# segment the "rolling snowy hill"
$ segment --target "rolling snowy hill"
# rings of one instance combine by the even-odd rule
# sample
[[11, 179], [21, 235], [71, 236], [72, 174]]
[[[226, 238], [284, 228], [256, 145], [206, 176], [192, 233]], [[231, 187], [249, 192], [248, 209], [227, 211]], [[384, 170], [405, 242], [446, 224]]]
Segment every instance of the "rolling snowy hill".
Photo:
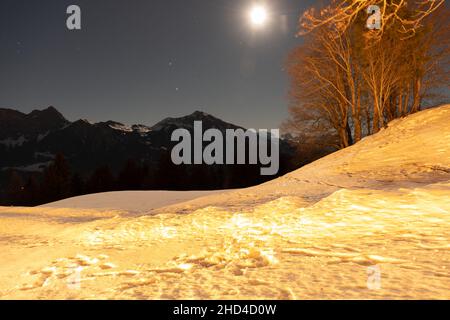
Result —
[[280, 178], [256, 187], [211, 195], [162, 207], [146, 205], [137, 209], [141, 216], [129, 216], [127, 198], [113, 208], [66, 208], [0, 208], [0, 275], [0, 298], [86, 299], [90, 298], [129, 299], [304, 299], [324, 298], [415, 299], [421, 298], [450, 299], [450, 105], [424, 111], [390, 123], [389, 127], [351, 147], [333, 154]]

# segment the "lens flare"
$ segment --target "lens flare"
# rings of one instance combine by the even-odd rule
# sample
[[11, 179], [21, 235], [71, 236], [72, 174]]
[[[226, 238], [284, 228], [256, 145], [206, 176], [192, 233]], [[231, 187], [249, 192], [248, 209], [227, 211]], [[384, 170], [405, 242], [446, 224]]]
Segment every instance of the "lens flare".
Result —
[[262, 26], [266, 23], [268, 16], [268, 14], [266, 8], [258, 5], [253, 7], [250, 12], [250, 18], [252, 25], [257, 26]]

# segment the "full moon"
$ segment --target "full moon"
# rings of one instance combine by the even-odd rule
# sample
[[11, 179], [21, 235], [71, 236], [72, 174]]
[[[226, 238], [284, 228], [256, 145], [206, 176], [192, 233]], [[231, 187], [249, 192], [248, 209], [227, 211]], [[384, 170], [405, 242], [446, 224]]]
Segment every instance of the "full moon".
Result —
[[256, 26], [260, 26], [264, 25], [267, 19], [267, 11], [265, 7], [261, 6], [256, 6], [251, 9], [250, 14], [251, 23]]

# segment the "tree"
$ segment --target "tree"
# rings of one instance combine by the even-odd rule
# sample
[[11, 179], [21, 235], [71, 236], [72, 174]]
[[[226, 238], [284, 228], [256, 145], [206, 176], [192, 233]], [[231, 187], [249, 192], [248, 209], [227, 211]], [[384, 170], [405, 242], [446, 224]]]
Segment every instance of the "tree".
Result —
[[40, 202], [39, 184], [37, 175], [36, 174], [32, 174], [28, 179], [24, 187], [24, 197], [23, 195], [24, 200], [23, 205], [30, 206], [38, 205]]
[[[290, 111], [291, 117], [284, 126], [290, 129], [294, 137], [308, 145], [308, 140], [339, 148], [344, 148], [377, 131], [393, 119], [419, 111], [425, 103], [435, 98], [432, 93], [442, 86], [448, 87], [449, 28], [447, 20], [449, 10], [444, 6], [430, 7], [424, 12], [417, 3], [407, 6], [402, 2], [383, 2], [386, 6], [383, 10], [385, 22], [390, 21], [374, 38], [373, 32], [365, 28], [365, 21], [368, 15], [358, 6], [377, 2], [369, 1], [359, 1], [355, 12], [343, 11], [343, 1], [333, 1], [319, 16], [313, 16], [314, 9], [309, 10], [302, 18], [301, 30], [305, 30], [305, 19], [310, 22], [304, 35], [304, 43], [293, 51], [289, 57], [287, 69], [291, 79], [291, 106]], [[405, 23], [416, 17], [419, 11], [424, 15], [420, 20], [421, 25], [415, 25], [411, 36], [404, 37]], [[401, 10], [397, 10], [397, 5], [401, 5]], [[344, 1], [346, 5], [353, 1]]]
[[106, 192], [114, 190], [115, 184], [115, 179], [108, 165], [104, 165], [96, 169], [93, 173], [89, 179], [87, 183], [87, 189], [89, 193], [93, 193]]
[[189, 177], [185, 165], [176, 165], [172, 162], [170, 151], [166, 150], [161, 150], [160, 158], [158, 162], [156, 175], [155, 176], [155, 184], [157, 189], [174, 190], [181, 190], [185, 189], [188, 184]]
[[[422, 22], [430, 15], [443, 6], [445, 0], [413, 0], [409, 1], [403, 0], [332, 0], [328, 5], [319, 10], [313, 7], [305, 11], [299, 21], [300, 28], [299, 33], [304, 34], [323, 26], [332, 25], [334, 29], [341, 34], [347, 31], [362, 14], [366, 14], [369, 7], [375, 5], [380, 8], [381, 29], [367, 33], [371, 38], [380, 39], [386, 30], [390, 28], [394, 24], [398, 26], [397, 30], [401, 35], [401, 39], [412, 38], [422, 26]], [[405, 11], [411, 12], [405, 16]]]
[[[293, 51], [289, 58], [287, 67], [291, 80], [291, 87], [290, 94], [294, 106], [290, 109], [297, 117], [301, 114], [312, 120], [316, 118], [321, 120], [310, 124], [322, 129], [326, 134], [331, 135], [327, 132], [331, 127], [338, 137], [336, 148], [345, 148], [353, 143], [355, 136], [358, 141], [361, 137], [361, 116], [360, 95], [362, 79], [358, 71], [358, 66], [352, 54], [352, 43], [349, 35], [338, 36], [335, 32], [324, 27], [315, 30], [307, 36], [303, 45]], [[352, 136], [349, 119], [352, 117], [356, 135]], [[297, 112], [298, 108], [303, 110]]]
[[144, 178], [142, 174], [142, 168], [137, 164], [135, 160], [129, 159], [124, 166], [119, 174], [118, 183], [118, 188], [122, 190], [142, 190]]
[[18, 172], [14, 170], [10, 170], [9, 173], [9, 181], [7, 189], [7, 204], [12, 205], [21, 205], [23, 204], [24, 194], [24, 184], [22, 178], [18, 173]]
[[85, 192], [85, 184], [83, 179], [79, 173], [76, 173], [73, 175], [72, 176], [70, 184], [70, 193], [72, 197], [83, 195]]
[[70, 182], [71, 178], [69, 165], [66, 160], [62, 154], [57, 154], [52, 164], [49, 165], [44, 172], [44, 176], [43, 181], [41, 188], [43, 196], [46, 202], [54, 201], [66, 198], [70, 196]]
[[336, 134], [336, 131], [331, 127], [326, 117], [320, 113], [322, 109], [309, 108], [297, 105], [290, 108], [290, 118], [283, 123], [283, 130], [290, 133], [289, 138], [295, 148], [295, 153], [292, 161], [299, 166], [303, 166], [339, 149], [340, 147], [339, 138]]

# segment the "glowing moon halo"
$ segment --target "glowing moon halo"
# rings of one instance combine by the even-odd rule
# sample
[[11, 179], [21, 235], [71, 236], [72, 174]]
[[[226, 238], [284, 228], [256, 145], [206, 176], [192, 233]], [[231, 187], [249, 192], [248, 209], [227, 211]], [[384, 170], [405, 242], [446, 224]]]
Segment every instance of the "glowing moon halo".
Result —
[[252, 24], [253, 25], [258, 27], [262, 26], [266, 23], [268, 16], [268, 14], [266, 8], [260, 5], [255, 5], [250, 11], [250, 20]]

